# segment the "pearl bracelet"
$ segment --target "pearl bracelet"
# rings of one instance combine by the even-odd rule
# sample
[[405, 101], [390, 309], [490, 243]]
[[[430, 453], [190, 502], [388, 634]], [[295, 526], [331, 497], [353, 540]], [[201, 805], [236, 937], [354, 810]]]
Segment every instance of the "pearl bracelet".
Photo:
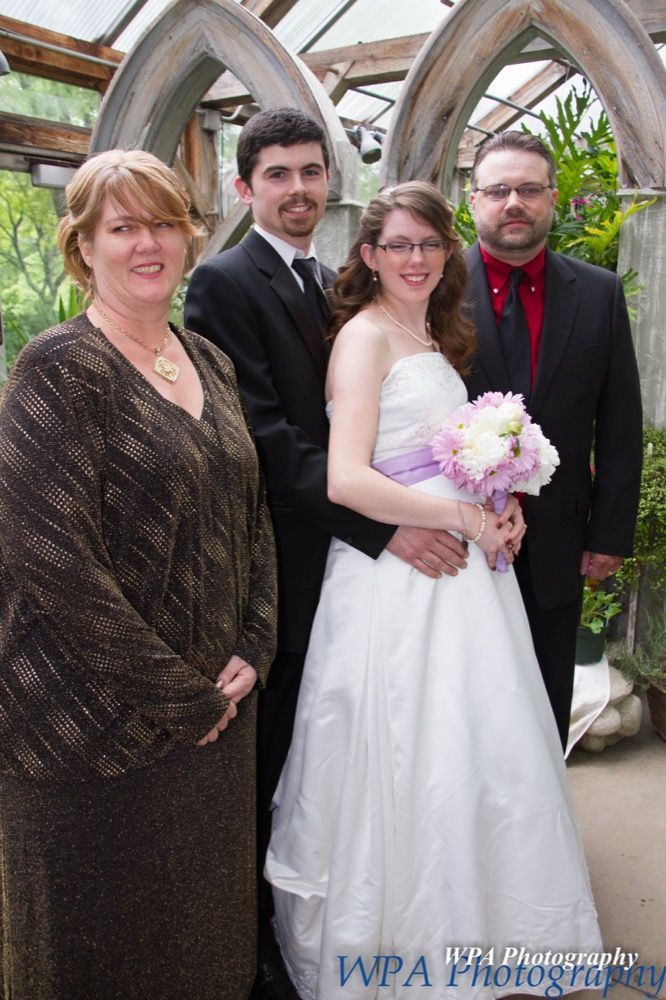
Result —
[[476, 543], [480, 540], [485, 530], [487, 522], [487, 513], [482, 504], [473, 504], [480, 511], [481, 517], [481, 521], [479, 529], [477, 533], [473, 538], [469, 539], [471, 542]]

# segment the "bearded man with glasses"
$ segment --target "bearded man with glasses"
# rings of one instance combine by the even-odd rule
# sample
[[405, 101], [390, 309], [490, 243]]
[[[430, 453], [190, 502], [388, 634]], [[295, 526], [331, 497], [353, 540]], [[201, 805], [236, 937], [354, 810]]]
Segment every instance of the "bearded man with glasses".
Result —
[[470, 271], [469, 300], [478, 335], [477, 355], [467, 383], [470, 400], [487, 390], [522, 392], [531, 415], [559, 451], [561, 464], [551, 484], [537, 497], [524, 497], [524, 511], [528, 532], [515, 566], [530, 624], [534, 646], [564, 747], [567, 743], [575, 661], [575, 639], [585, 575], [600, 582], [611, 576], [632, 551], [642, 460], [642, 420], [638, 372], [621, 282], [615, 273], [550, 251], [546, 246], [557, 198], [555, 163], [547, 148], [531, 134], [512, 131], [497, 134], [480, 147], [472, 169], [470, 202], [479, 240], [466, 254]]

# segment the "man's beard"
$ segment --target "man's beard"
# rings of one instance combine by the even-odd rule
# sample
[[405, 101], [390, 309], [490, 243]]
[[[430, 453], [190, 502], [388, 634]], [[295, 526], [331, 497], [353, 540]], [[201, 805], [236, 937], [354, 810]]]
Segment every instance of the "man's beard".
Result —
[[509, 220], [506, 218], [499, 222], [486, 223], [482, 220], [477, 222], [477, 234], [480, 241], [490, 252], [497, 251], [528, 251], [533, 249], [536, 254], [545, 241], [550, 230], [552, 222], [552, 214], [542, 218], [533, 219], [525, 215], [514, 215], [507, 218], [523, 220], [526, 224], [517, 231], [505, 230], [503, 223]]
[[[309, 236], [313, 233], [319, 218], [316, 204], [308, 199], [306, 200], [300, 200], [298, 204], [305, 204], [313, 210], [301, 218], [291, 216], [285, 211], [280, 210], [280, 215], [283, 232], [289, 236], [300, 237]], [[288, 205], [283, 207], [287, 209]]]
[[312, 218], [305, 218], [302, 220], [298, 220], [290, 218], [286, 220], [283, 216], [282, 223], [282, 229], [284, 233], [290, 236], [310, 236], [314, 231], [316, 223], [313, 222]]

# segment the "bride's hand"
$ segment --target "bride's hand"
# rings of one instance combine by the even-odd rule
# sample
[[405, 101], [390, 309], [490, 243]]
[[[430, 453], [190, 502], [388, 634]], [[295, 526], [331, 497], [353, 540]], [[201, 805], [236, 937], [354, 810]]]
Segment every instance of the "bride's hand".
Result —
[[490, 568], [495, 569], [497, 555], [501, 552], [506, 560], [507, 564], [511, 564], [516, 553], [511, 538], [511, 531], [506, 523], [498, 525], [500, 518], [493, 513], [484, 510], [485, 518], [485, 525], [483, 521], [483, 516], [480, 509], [480, 505], [474, 505], [478, 521], [479, 530], [484, 526], [480, 536], [475, 543], [481, 548], [485, 555]]
[[497, 528], [508, 527], [510, 532], [507, 538], [507, 544], [511, 544], [514, 556], [519, 554], [522, 542], [527, 529], [521, 505], [518, 500], [513, 494], [509, 494], [504, 511], [499, 515], [494, 514], [491, 500], [486, 501], [485, 508], [489, 517], [496, 517]]

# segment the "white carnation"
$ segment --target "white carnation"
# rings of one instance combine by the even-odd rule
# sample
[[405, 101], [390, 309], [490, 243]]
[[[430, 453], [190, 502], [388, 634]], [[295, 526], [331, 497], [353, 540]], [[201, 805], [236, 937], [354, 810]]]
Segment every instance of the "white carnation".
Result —
[[498, 437], [496, 432], [479, 427], [477, 422], [473, 428], [469, 428], [465, 436], [463, 451], [463, 459], [465, 467], [473, 477], [483, 475], [487, 469], [497, 466], [509, 454], [509, 443], [507, 439]]
[[516, 484], [514, 488], [516, 492], [522, 492], [531, 495], [538, 495], [542, 487], [548, 484], [551, 480], [554, 472], [560, 461], [557, 450], [540, 431], [534, 435], [538, 450], [540, 466], [529, 479]]

